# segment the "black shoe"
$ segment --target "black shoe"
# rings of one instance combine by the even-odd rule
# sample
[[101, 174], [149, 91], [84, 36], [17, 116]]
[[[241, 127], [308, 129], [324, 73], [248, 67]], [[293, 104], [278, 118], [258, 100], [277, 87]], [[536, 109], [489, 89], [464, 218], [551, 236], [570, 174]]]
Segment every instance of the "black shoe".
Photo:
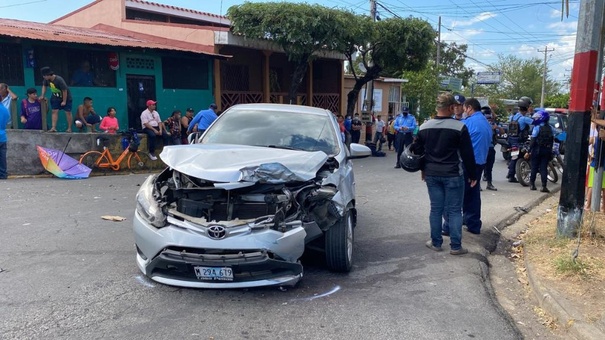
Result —
[[544, 193], [548, 193], [551, 191], [545, 186], [543, 186], [541, 190], [540, 191], [540, 192]]
[[399, 165], [397, 165], [393, 168], [398, 169], [402, 167]]
[[487, 179], [485, 175], [482, 177], [482, 178], [483, 181], [487, 181]]
[[446, 236], [449, 237], [450, 236], [449, 232], [443, 231], [441, 232], [442, 236]]
[[518, 183], [518, 180], [516, 178], [512, 177], [508, 179], [508, 182], [511, 183]]
[[490, 182], [488, 182], [488, 184], [486, 188], [487, 190], [496, 191], [497, 191], [497, 188], [493, 186], [494, 185]]
[[538, 189], [536, 187], [533, 183], [530, 187], [530, 190], [534, 191]]
[[474, 229], [472, 230], [467, 227], [465, 227], [464, 230], [470, 233], [478, 235], [480, 234], [480, 230], [474, 230]]

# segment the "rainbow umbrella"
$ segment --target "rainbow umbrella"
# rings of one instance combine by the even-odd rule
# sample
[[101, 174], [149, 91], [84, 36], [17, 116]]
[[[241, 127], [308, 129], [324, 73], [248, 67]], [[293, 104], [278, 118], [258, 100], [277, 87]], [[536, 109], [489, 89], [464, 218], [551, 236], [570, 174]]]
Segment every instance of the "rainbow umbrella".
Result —
[[78, 162], [78, 161], [59, 150], [41, 147], [42, 146], [37, 146], [38, 155], [44, 168], [51, 173], [60, 178], [69, 179], [79, 179], [88, 178], [91, 171], [91, 169], [85, 165]]

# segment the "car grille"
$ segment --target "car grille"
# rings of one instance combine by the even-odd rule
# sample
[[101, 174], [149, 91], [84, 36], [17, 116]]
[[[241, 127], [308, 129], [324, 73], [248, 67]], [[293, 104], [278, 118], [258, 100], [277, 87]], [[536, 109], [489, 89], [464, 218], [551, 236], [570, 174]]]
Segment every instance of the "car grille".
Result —
[[177, 211], [198, 218], [203, 217], [210, 221], [226, 221], [236, 219], [252, 219], [261, 216], [276, 214], [276, 208], [277, 207], [262, 203], [244, 203], [240, 204], [218, 203], [210, 204], [206, 202], [202, 202], [189, 199], [179, 199], [177, 205]]

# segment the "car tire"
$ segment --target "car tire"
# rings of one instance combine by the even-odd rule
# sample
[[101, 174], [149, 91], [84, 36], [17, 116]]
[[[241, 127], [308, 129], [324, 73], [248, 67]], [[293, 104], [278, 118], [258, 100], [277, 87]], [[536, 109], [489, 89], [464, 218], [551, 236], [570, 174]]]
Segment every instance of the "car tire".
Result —
[[354, 221], [350, 210], [347, 210], [343, 216], [325, 232], [325, 254], [327, 267], [332, 271], [341, 272], [349, 272], [352, 267], [353, 244], [354, 232]]

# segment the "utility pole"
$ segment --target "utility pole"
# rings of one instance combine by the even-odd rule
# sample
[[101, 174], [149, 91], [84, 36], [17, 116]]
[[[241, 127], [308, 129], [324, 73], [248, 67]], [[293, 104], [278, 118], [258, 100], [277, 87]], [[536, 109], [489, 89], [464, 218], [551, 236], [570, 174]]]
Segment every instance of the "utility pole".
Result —
[[[373, 110], [374, 106], [374, 80], [371, 80], [370, 83], [369, 90], [367, 86], [366, 88], [369, 93], [369, 102], [367, 105], [367, 109], [369, 112], [371, 118], [370, 122], [366, 122], [365, 138], [366, 142], [372, 141], [372, 130], [373, 120], [372, 120], [374, 112]], [[373, 21], [375, 22], [377, 17], [376, 0], [370, 0], [370, 13]], [[366, 92], [366, 98], [368, 96]]]
[[565, 170], [562, 176], [561, 190], [557, 215], [557, 236], [576, 237], [578, 233], [582, 222], [585, 191], [584, 185], [586, 177], [586, 161], [588, 154], [588, 135], [591, 119], [591, 108], [593, 104], [593, 96], [599, 55], [599, 51], [603, 49], [601, 36], [604, 23], [604, 16], [605, 2], [601, 0], [586, 0], [580, 2], [579, 18], [578, 22], [571, 90], [567, 132], [565, 160]]
[[439, 16], [438, 23], [437, 45], [436, 60], [436, 68], [439, 75], [440, 58], [441, 42], [440, 44], [441, 28], [441, 16]]
[[547, 74], [548, 70], [547, 65], [547, 53], [550, 52], [554, 51], [554, 48], [550, 49], [549, 50], [547, 45], [543, 51], [539, 49], [538, 48], [538, 52], [544, 52], [544, 66], [542, 84], [541, 96], [540, 107], [544, 109], [545, 91]]

